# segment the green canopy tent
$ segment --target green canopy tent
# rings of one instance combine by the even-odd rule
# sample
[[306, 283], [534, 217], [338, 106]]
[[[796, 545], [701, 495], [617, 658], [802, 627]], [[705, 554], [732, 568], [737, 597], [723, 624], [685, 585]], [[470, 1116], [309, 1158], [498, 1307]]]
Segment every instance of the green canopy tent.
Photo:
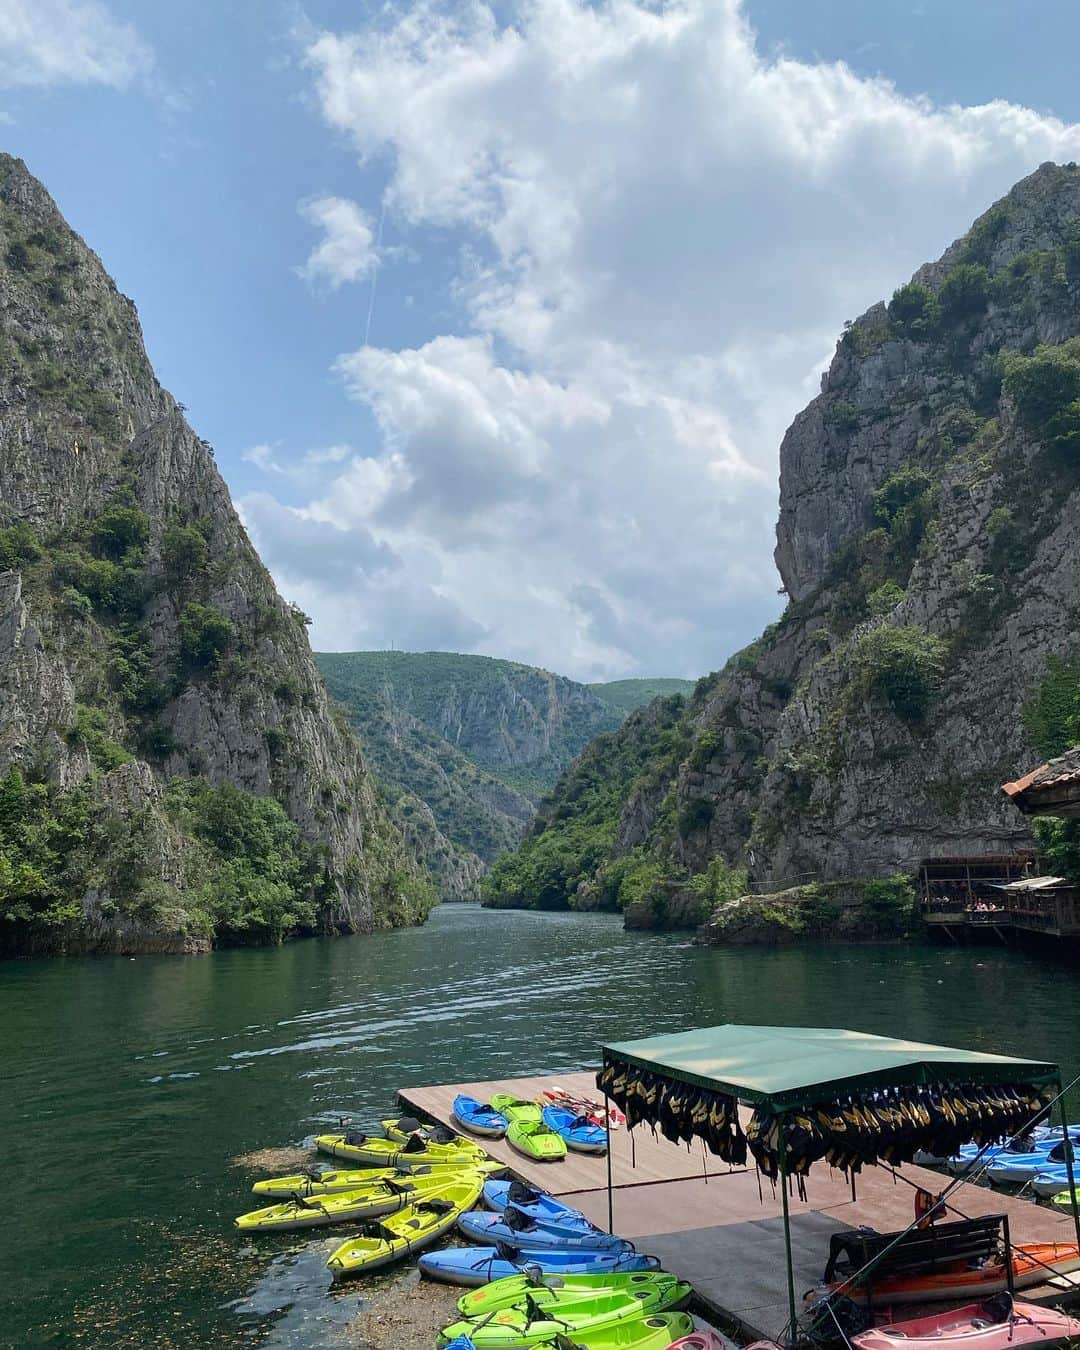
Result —
[[[613, 1071], [643, 1071], [664, 1083], [703, 1089], [756, 1108], [760, 1116], [778, 1118], [836, 1097], [904, 1087], [939, 1088], [961, 1082], [986, 1086], [1022, 1085], [1037, 1090], [1054, 1088], [1060, 1096], [1061, 1076], [1056, 1064], [830, 1028], [776, 1027], [727, 1024], [601, 1046], [604, 1067], [597, 1079], [601, 1087]], [[794, 1331], [796, 1311], [791, 1245], [787, 1161], [781, 1141], [779, 1161], [791, 1325]], [[1077, 1239], [1080, 1244], [1080, 1219], [1075, 1196], [1071, 1149], [1065, 1149]], [[610, 1150], [608, 1154], [609, 1229], [614, 1225]], [[1067, 1125], [1064, 1101], [1060, 1100], [1062, 1124]]]

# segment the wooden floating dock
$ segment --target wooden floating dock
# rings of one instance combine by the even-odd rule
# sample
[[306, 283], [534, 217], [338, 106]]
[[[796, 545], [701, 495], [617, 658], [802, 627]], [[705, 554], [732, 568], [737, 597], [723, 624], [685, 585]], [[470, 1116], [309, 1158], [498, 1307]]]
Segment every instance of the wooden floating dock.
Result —
[[[788, 1320], [781, 1197], [754, 1169], [730, 1170], [697, 1142], [692, 1150], [654, 1136], [644, 1125], [630, 1134], [624, 1129], [612, 1132], [613, 1230], [661, 1259], [665, 1268], [693, 1284], [700, 1303], [717, 1317], [751, 1339], [777, 1337]], [[832, 1232], [864, 1225], [886, 1232], [908, 1227], [914, 1215], [914, 1189], [882, 1167], [869, 1167], [857, 1176], [855, 1200], [849, 1180], [819, 1163], [806, 1180], [807, 1201], [792, 1200], [791, 1232], [797, 1295], [820, 1282]], [[607, 1158], [573, 1152], [558, 1163], [540, 1163], [519, 1154], [504, 1140], [483, 1140], [485, 1148], [524, 1180], [570, 1202], [603, 1229], [608, 1227]], [[452, 1101], [461, 1092], [486, 1102], [497, 1092], [531, 1100], [553, 1083], [577, 1095], [597, 1097], [593, 1073], [572, 1074], [400, 1089], [399, 1098], [410, 1113], [451, 1126]], [[1012, 1242], [1075, 1242], [1072, 1215], [974, 1184], [953, 1194], [950, 1218], [1007, 1213]], [[936, 1195], [951, 1180], [940, 1173], [908, 1164], [899, 1175]], [[1042, 1286], [1020, 1294], [1027, 1302], [1060, 1304], [1074, 1298], [1060, 1289]], [[905, 1308], [897, 1316], [916, 1316], [919, 1310]]]

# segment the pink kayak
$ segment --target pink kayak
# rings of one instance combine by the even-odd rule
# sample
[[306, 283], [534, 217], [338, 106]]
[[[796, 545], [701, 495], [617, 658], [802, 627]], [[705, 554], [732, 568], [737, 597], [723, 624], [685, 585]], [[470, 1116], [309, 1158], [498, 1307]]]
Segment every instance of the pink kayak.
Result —
[[723, 1339], [717, 1333], [710, 1331], [705, 1331], [694, 1333], [675, 1342], [670, 1346], [668, 1350], [729, 1350]]
[[1050, 1341], [1064, 1344], [1080, 1336], [1080, 1321], [1055, 1310], [1020, 1302], [1010, 1304], [1007, 1294], [988, 1301], [872, 1329], [855, 1335], [851, 1340], [858, 1350], [926, 1350], [943, 1350], [944, 1345], [954, 1345], [961, 1350], [1009, 1350]]

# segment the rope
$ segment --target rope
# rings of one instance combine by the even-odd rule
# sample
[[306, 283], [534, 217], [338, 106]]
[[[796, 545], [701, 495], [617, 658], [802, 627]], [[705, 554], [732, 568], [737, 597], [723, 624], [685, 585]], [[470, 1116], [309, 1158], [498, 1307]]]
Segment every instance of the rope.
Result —
[[[919, 1220], [915, 1217], [906, 1228], [895, 1236], [891, 1242], [862, 1267], [844, 1280], [838, 1292], [850, 1287], [881, 1263], [886, 1256], [911, 1232], [917, 1228]], [[961, 1186], [974, 1181], [984, 1174], [997, 1155], [990, 1156], [980, 1167], [978, 1163], [991, 1145], [987, 1143], [981, 1147], [973, 1165], [967, 1172], [955, 1177], [941, 1194], [937, 1203], [945, 1206], [950, 1195]], [[1048, 1118], [1051, 1110], [1075, 1086], [1080, 1083], [1079, 1073], [1018, 1130], [1006, 1140], [1005, 1147], [1028, 1134], [1040, 1118]], [[797, 1328], [789, 1322], [784, 1327], [781, 1340], [786, 1341], [792, 1338]], [[1052, 1272], [1054, 1268], [1035, 1258], [1030, 1258]], [[1068, 1139], [1067, 1130], [1062, 1139]]]

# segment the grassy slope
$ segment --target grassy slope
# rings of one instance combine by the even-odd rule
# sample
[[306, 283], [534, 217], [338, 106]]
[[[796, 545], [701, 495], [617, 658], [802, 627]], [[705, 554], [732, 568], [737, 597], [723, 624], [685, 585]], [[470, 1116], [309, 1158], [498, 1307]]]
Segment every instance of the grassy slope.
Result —
[[593, 683], [588, 686], [596, 696], [614, 710], [625, 716], [656, 698], [679, 694], [688, 697], [694, 686], [694, 681], [675, 678], [656, 677]]

